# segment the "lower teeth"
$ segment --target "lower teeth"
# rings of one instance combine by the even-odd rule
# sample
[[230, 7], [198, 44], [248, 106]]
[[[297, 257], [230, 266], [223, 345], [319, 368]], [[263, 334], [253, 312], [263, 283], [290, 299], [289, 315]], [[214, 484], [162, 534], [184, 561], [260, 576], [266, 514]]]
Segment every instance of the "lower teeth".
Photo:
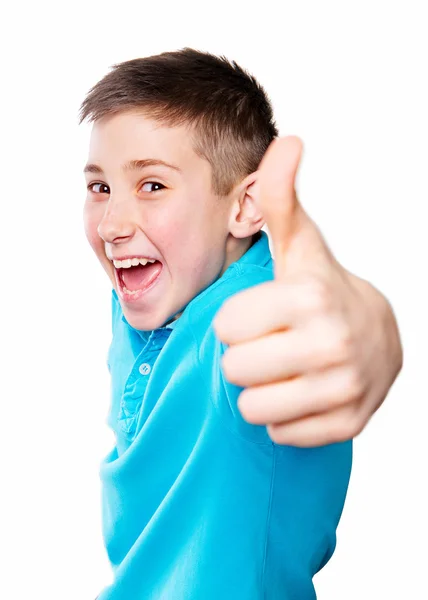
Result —
[[127, 294], [134, 295], [138, 292], [142, 290], [130, 290], [126, 288], [127, 287], [123, 285], [123, 291], [127, 293]]

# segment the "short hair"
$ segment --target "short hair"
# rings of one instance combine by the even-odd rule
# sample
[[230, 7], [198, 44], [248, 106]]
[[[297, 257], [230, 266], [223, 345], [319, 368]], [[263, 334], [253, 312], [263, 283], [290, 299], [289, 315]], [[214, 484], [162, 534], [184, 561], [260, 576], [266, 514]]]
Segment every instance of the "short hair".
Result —
[[79, 124], [86, 120], [93, 122], [103, 117], [134, 109], [166, 126], [188, 125], [191, 132], [191, 143], [196, 154], [209, 162], [212, 169], [212, 190], [216, 195], [226, 196], [232, 191], [233, 187], [249, 174], [256, 171], [270, 143], [278, 134], [270, 101], [264, 89], [255, 78], [234, 61], [230, 61], [225, 57], [186, 47], [182, 49], [135, 59], [112, 65], [110, 72], [90, 89], [79, 110]]

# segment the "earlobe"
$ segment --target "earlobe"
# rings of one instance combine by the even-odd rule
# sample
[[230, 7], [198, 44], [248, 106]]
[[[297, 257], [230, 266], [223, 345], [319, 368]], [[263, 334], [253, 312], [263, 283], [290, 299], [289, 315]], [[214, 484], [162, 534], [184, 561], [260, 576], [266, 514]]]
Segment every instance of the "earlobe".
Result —
[[253, 173], [243, 180], [239, 187], [230, 217], [229, 229], [234, 237], [241, 238], [250, 236], [258, 232], [264, 226], [264, 219], [259, 207], [257, 195], [258, 189], [256, 173]]

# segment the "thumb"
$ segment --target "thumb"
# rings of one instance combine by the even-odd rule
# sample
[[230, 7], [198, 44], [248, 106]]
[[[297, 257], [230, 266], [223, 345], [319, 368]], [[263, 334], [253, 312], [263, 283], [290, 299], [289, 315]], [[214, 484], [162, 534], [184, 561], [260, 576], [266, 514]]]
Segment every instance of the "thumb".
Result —
[[285, 275], [287, 251], [291, 242], [297, 226], [301, 211], [295, 189], [295, 181], [303, 149], [302, 141], [297, 136], [287, 136], [274, 139], [268, 148], [259, 166], [257, 183], [260, 208], [270, 233], [275, 257], [275, 277], [279, 278]]

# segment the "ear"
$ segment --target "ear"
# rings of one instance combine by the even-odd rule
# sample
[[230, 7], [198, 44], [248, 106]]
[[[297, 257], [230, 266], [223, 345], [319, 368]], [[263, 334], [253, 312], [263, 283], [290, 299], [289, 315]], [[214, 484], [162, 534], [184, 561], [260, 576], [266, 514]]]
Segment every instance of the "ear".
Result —
[[229, 218], [229, 232], [236, 238], [245, 238], [255, 234], [262, 228], [265, 223], [263, 216], [259, 208], [257, 179], [258, 172], [256, 171], [244, 178], [235, 188], [232, 192], [232, 200]]

